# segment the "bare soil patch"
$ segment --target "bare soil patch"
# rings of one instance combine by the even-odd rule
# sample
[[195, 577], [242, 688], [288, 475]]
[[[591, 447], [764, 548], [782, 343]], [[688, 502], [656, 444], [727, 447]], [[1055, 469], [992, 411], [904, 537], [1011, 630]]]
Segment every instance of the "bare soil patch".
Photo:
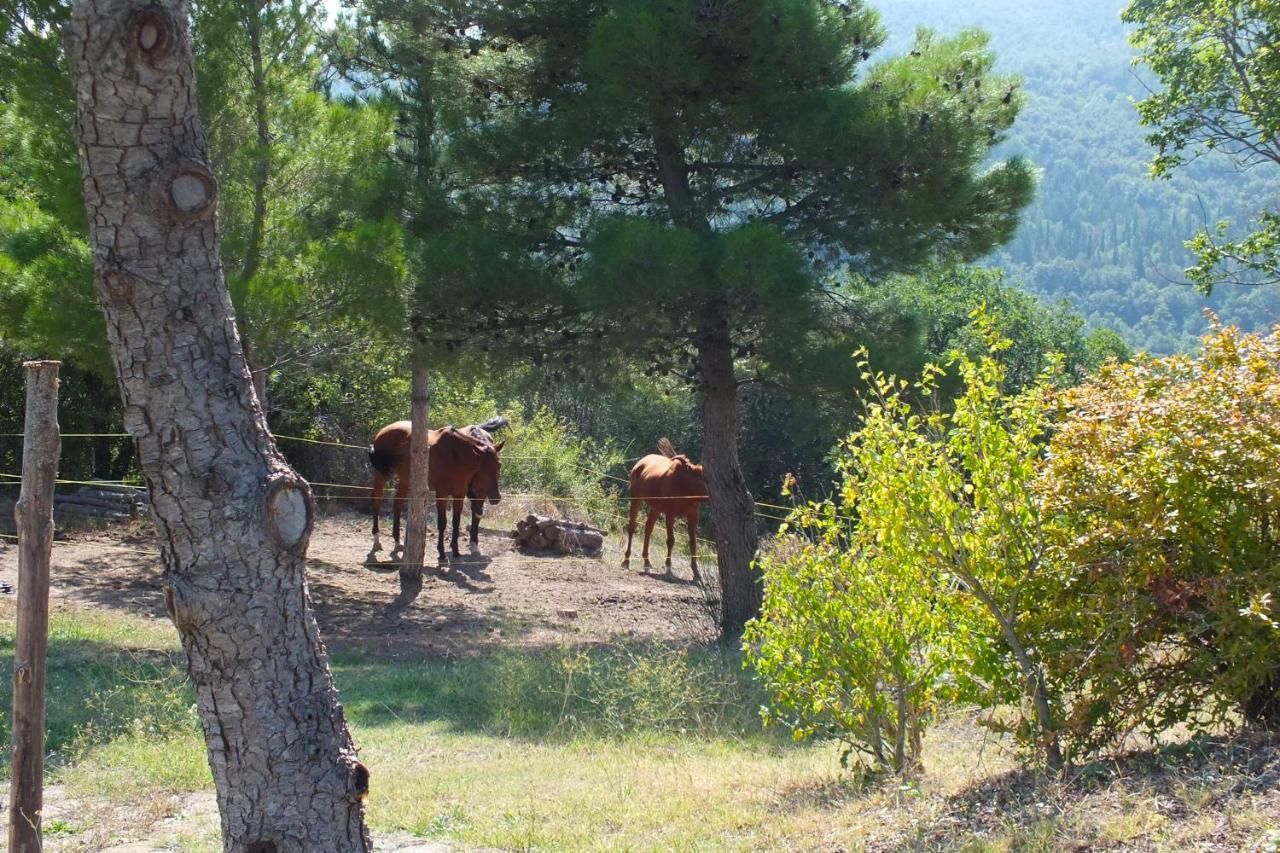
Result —
[[[674, 577], [652, 575], [620, 567], [621, 543], [608, 541], [603, 559], [529, 555], [516, 551], [509, 535], [515, 520], [501, 513], [486, 515], [479, 549], [467, 553], [463, 534], [463, 557], [426, 569], [420, 591], [402, 591], [398, 570], [387, 551], [378, 554], [379, 565], [365, 564], [371, 542], [368, 517], [345, 509], [330, 512], [317, 522], [308, 551], [308, 583], [321, 633], [331, 650], [380, 656], [413, 653], [433, 655], [467, 654], [493, 646], [595, 643], [618, 639], [683, 643], [708, 641], [716, 634], [700, 588], [691, 582], [687, 560], [678, 560]], [[161, 585], [162, 567], [149, 524], [133, 523], [60, 535], [53, 548], [52, 599], [166, 620]], [[17, 582], [17, 548], [0, 539], [0, 581]]]

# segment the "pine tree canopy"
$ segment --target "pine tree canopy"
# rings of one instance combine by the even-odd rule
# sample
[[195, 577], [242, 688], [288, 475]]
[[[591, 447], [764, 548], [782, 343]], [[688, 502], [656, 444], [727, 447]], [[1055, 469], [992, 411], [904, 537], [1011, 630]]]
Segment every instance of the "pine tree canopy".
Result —
[[711, 314], [724, 317], [738, 358], [775, 350], [793, 351], [818, 328], [844, 320], [823, 273], [840, 267], [874, 278], [942, 257], [973, 259], [1009, 239], [1034, 188], [1030, 166], [1016, 158], [992, 163], [991, 154], [1021, 106], [1016, 79], [990, 73], [994, 58], [978, 30], [943, 40], [922, 29], [908, 56], [872, 64], [868, 60], [884, 38], [876, 13], [862, 4], [795, 0], [622, 0], [592, 2], [482, 3], [479, 16], [488, 48], [507, 52], [520, 74], [493, 81], [488, 117], [458, 142], [459, 156], [527, 209], [545, 204], [538, 254], [560, 257], [578, 306], [610, 326], [610, 343], [634, 355], [697, 344]]

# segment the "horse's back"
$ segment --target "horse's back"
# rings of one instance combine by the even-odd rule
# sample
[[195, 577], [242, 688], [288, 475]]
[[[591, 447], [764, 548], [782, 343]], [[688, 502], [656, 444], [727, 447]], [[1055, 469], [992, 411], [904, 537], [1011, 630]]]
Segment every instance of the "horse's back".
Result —
[[671, 477], [672, 460], [659, 454], [650, 454], [639, 459], [632, 468], [630, 472], [630, 485], [632, 497], [656, 497], [661, 496], [664, 483]]

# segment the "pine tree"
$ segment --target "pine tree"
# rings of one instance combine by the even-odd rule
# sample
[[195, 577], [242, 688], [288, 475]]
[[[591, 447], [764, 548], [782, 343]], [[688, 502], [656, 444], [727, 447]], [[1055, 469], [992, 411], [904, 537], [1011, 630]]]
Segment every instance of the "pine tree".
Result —
[[1033, 189], [1030, 169], [1018, 159], [989, 164], [991, 151], [1011, 125], [1021, 105], [1016, 81], [991, 73], [993, 58], [983, 34], [972, 30], [946, 40], [921, 30], [908, 56], [867, 65], [884, 38], [876, 13], [860, 3], [819, 0], [549, 0], [536, 4], [493, 1], [477, 9], [489, 49], [506, 52], [519, 76], [486, 86], [492, 108], [479, 131], [459, 141], [459, 154], [530, 213], [529, 230], [541, 233], [534, 255], [558, 260], [579, 314], [591, 318], [597, 336], [624, 357], [686, 378], [701, 394], [706, 464], [720, 571], [723, 630], [734, 633], [759, 610], [760, 585], [752, 564], [757, 540], [754, 506], [739, 465], [740, 385], [749, 380], [807, 382], [807, 356], [827, 349], [832, 327], [848, 326], [848, 309], [826, 285], [822, 271], [841, 266], [873, 279], [941, 257], [973, 258], [1008, 240]]

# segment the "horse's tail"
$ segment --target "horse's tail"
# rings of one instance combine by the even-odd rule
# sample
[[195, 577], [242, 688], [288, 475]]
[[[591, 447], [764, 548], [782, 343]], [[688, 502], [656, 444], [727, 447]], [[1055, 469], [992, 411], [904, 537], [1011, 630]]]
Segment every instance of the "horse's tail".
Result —
[[659, 452], [664, 456], [668, 458], [675, 458], [677, 454], [673, 444], [668, 437], [662, 437], [658, 443]]
[[384, 475], [388, 476], [393, 472], [394, 462], [390, 454], [377, 448], [373, 443], [369, 447], [369, 461], [372, 468], [376, 471]]
[[499, 415], [477, 426], [482, 429], [491, 433], [496, 432], [508, 426], [508, 419]]

